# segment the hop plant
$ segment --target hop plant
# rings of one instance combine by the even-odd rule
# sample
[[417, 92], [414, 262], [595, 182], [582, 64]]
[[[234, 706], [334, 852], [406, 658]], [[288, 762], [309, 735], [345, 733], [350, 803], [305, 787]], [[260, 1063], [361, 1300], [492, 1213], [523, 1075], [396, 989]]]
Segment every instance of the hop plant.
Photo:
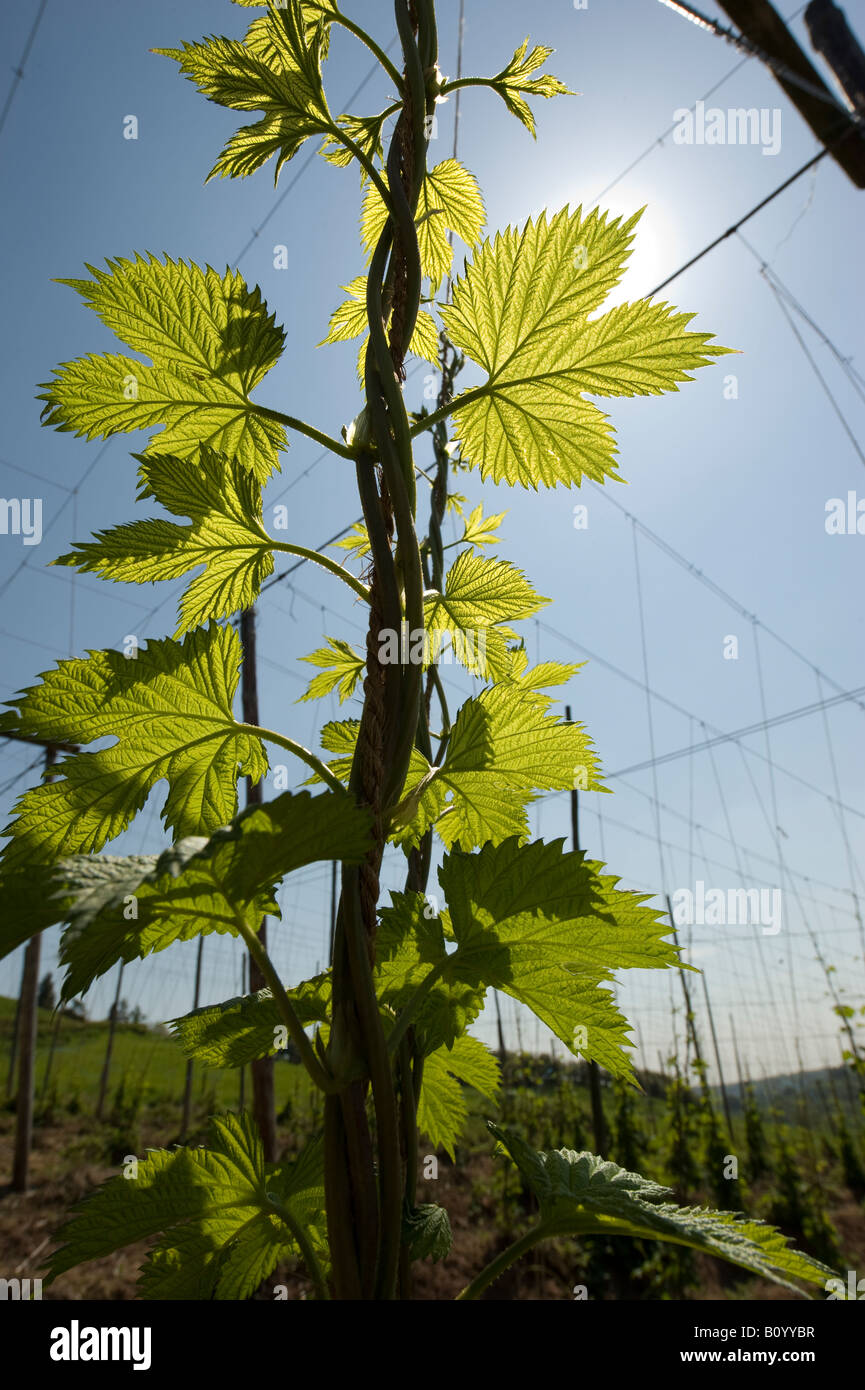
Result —
[[[516, 628], [548, 602], [516, 565], [488, 554], [501, 520], [470, 511], [456, 557], [446, 566], [442, 533], [451, 471], [532, 490], [619, 478], [614, 426], [595, 401], [672, 393], [726, 351], [670, 304], [643, 299], [600, 311], [622, 276], [640, 219], [564, 206], [485, 237], [485, 209], [476, 178], [455, 158], [430, 166], [427, 147], [436, 104], [462, 87], [489, 88], [533, 135], [532, 102], [568, 93], [545, 68], [552, 50], [525, 42], [492, 78], [444, 79], [438, 65], [435, 0], [395, 0], [397, 62], [332, 0], [260, 4], [242, 40], [215, 36], [162, 50], [207, 99], [241, 116], [207, 176], [242, 180], [269, 165], [275, 178], [310, 140], [329, 164], [360, 175], [362, 274], [350, 279], [324, 341], [358, 339], [362, 402], [339, 437], [265, 402], [287, 338], [273, 311], [238, 272], [140, 252], [65, 282], [119, 339], [120, 350], [65, 362], [42, 388], [44, 423], [89, 439], [145, 431], [149, 437], [137, 459], [140, 497], [159, 512], [79, 542], [56, 562], [116, 582], [187, 580], [172, 637], [149, 639], [133, 659], [111, 649], [61, 661], [13, 701], [2, 728], [79, 748], [18, 802], [0, 867], [3, 951], [60, 922], [64, 1001], [84, 992], [110, 968], [214, 931], [243, 941], [265, 986], [172, 1022], [186, 1055], [208, 1066], [240, 1067], [292, 1044], [323, 1102], [323, 1127], [292, 1160], [269, 1162], [250, 1116], [213, 1116], [206, 1146], [148, 1153], [133, 1184], [116, 1177], [92, 1194], [62, 1230], [50, 1277], [146, 1237], [154, 1241], [139, 1282], [143, 1298], [246, 1299], [284, 1258], [300, 1259], [318, 1299], [408, 1299], [414, 1260], [445, 1258], [451, 1241], [447, 1211], [418, 1197], [419, 1138], [452, 1153], [466, 1121], [465, 1084], [496, 1100], [499, 1062], [469, 1030], [493, 988], [526, 1006], [572, 1051], [632, 1081], [628, 1026], [607, 987], [616, 971], [676, 966], [666, 922], [601, 864], [555, 841], [529, 840], [528, 807], [539, 792], [570, 789], [578, 767], [586, 790], [604, 790], [599, 758], [584, 727], [555, 714], [553, 694], [578, 668], [549, 661], [532, 668]], [[666, 1188], [582, 1151], [536, 1149], [495, 1127], [492, 1133], [538, 1202], [536, 1225], [474, 1278], [460, 1297], [475, 1298], [523, 1251], [552, 1233], [662, 1240], [708, 1252], [779, 1280], [823, 1282], [828, 1271], [758, 1222], [670, 1204]], [[309, 561], [364, 605], [368, 633], [360, 650], [337, 633], [313, 653], [309, 698], [362, 691], [360, 717], [326, 724], [320, 752], [234, 713], [242, 650], [230, 618], [253, 605], [280, 551]], [[297, 434], [330, 451], [335, 478], [355, 477], [363, 517], [344, 563], [265, 529], [261, 495]], [[260, 932], [281, 881], [306, 865], [335, 860], [342, 866], [332, 962], [313, 980], [282, 980]], [[395, 100], [373, 114], [334, 113], [322, 74], [335, 25], [365, 44], [387, 75]], [[102, 851], [158, 796], [169, 843], [161, 855], [116, 857]], [[262, 781], [274, 747], [296, 759], [299, 787], [237, 813], [237, 780]], [[434, 411], [411, 414], [403, 394], [407, 358], [440, 359], [442, 388]], [[475, 692], [451, 715], [434, 657], [447, 641], [475, 679]], [[414, 448], [428, 434], [436, 457], [429, 521], [419, 517]], [[404, 855], [405, 887], [383, 902], [378, 875], [385, 852]], [[454, 377], [465, 361], [478, 383], [454, 394]], [[452, 232], [472, 257], [454, 277]], [[406, 632], [409, 640], [386, 661], [383, 638]], [[443, 856], [430, 894], [434, 842]]]

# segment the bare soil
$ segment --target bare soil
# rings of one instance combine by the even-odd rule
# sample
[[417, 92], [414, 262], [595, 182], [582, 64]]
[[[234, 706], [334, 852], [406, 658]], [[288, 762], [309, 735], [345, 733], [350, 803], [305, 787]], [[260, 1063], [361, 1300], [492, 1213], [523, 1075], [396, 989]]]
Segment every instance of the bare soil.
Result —
[[[37, 1278], [55, 1243], [54, 1235], [73, 1205], [118, 1170], [123, 1155], [109, 1154], [111, 1133], [83, 1114], [36, 1127], [31, 1162], [31, 1187], [27, 1196], [12, 1192], [8, 1184], [0, 1188], [0, 1276]], [[437, 1178], [419, 1183], [419, 1201], [435, 1201], [448, 1209], [455, 1239], [448, 1260], [435, 1264], [427, 1260], [415, 1266], [413, 1296], [420, 1300], [451, 1300], [489, 1260], [517, 1236], [527, 1215], [518, 1198], [510, 1204], [508, 1231], [501, 1231], [501, 1167], [490, 1155], [470, 1155], [456, 1164], [440, 1159]], [[513, 1266], [484, 1294], [490, 1300], [560, 1301], [573, 1299], [585, 1256], [568, 1242], [539, 1247]], [[72, 1269], [43, 1291], [43, 1298], [58, 1300], [134, 1300], [137, 1279], [149, 1245], [143, 1241], [106, 1258]], [[696, 1280], [683, 1295], [690, 1300], [724, 1299], [785, 1300], [793, 1295], [773, 1284], [750, 1279], [709, 1258], [695, 1257]], [[829, 1208], [852, 1268], [865, 1269], [865, 1214], [861, 1205], [851, 1198]], [[276, 1283], [286, 1287], [289, 1299], [305, 1299], [311, 1290], [304, 1276], [292, 1268], [281, 1268], [259, 1290], [257, 1298], [273, 1299]], [[11, 1173], [14, 1117], [7, 1112], [0, 1116], [0, 1172]], [[166, 1144], [164, 1125], [151, 1131], [143, 1117], [139, 1152]], [[618, 1297], [650, 1297], [643, 1286], [629, 1294], [627, 1272], [617, 1288]]]

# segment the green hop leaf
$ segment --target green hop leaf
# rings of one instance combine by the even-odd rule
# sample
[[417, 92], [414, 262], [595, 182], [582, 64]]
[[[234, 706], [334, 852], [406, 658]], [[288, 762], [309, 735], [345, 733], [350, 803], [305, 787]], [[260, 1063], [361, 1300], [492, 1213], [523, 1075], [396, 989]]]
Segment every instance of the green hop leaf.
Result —
[[548, 221], [545, 213], [519, 231], [510, 229], [481, 245], [442, 313], [448, 338], [488, 373], [486, 383], [457, 397], [453, 424], [464, 464], [479, 466], [484, 479], [532, 487], [579, 484], [585, 475], [599, 482], [616, 475], [615, 446], [609, 421], [585, 395], [647, 395], [676, 390], [680, 382], [691, 380], [690, 372], [729, 350], [710, 345], [710, 335], [685, 331], [693, 316], [646, 300], [619, 306], [596, 320], [588, 317], [620, 279], [640, 212], [625, 223], [595, 211], [587, 216], [564, 209]]
[[326, 48], [326, 27], [320, 21], [326, 7], [305, 5], [299, 0], [287, 0], [279, 8], [268, 6], [268, 15], [254, 21], [243, 42], [214, 36], [199, 43], [183, 43], [182, 49], [157, 49], [158, 53], [178, 61], [181, 73], [189, 78], [210, 101], [238, 111], [264, 111], [263, 119], [239, 129], [227, 142], [208, 177], [248, 177], [276, 154], [274, 184], [284, 164], [292, 159], [307, 139], [316, 135], [340, 135], [329, 113], [321, 77], [321, 64]]
[[281, 357], [285, 332], [276, 325], [257, 289], [250, 291], [239, 273], [227, 270], [222, 277], [215, 270], [165, 258], [135, 256], [135, 260], [107, 261], [108, 271], [87, 267], [94, 279], [60, 281], [74, 288], [126, 345], [150, 357], [151, 364], [117, 354], [89, 355], [62, 365], [37, 398], [45, 402], [43, 423], [90, 438], [164, 426], [147, 451], [197, 458], [202, 444], [235, 459], [262, 482], [277, 468], [278, 452], [288, 446], [283, 428], [250, 400], [250, 393]]
[[505, 68], [488, 83], [502, 97], [511, 113], [516, 116], [532, 135], [536, 135], [534, 116], [523, 95], [538, 96], [549, 99], [559, 95], [576, 95], [567, 86], [554, 76], [547, 74], [536, 77], [532, 75], [541, 67], [554, 52], [552, 48], [537, 46], [527, 53], [529, 40], [527, 37]]
[[567, 1149], [538, 1153], [517, 1136], [490, 1124], [489, 1128], [507, 1154], [512, 1158], [540, 1205], [537, 1239], [555, 1235], [619, 1235], [670, 1242], [719, 1257], [760, 1277], [767, 1278], [797, 1293], [801, 1292], [792, 1279], [823, 1285], [834, 1272], [813, 1258], [790, 1248], [787, 1238], [772, 1226], [729, 1212], [681, 1206], [661, 1200], [671, 1194], [671, 1190], [587, 1152], [578, 1153]]
[[236, 780], [243, 773], [258, 781], [268, 769], [261, 741], [236, 722], [232, 708], [241, 658], [240, 642], [234, 630], [213, 625], [190, 632], [183, 641], [152, 641], [131, 659], [114, 650], [92, 652], [87, 659], [64, 660], [16, 699], [15, 729], [41, 740], [85, 744], [111, 737], [115, 742], [97, 751], [72, 753], [56, 765], [55, 779], [26, 792], [17, 803], [18, 816], [6, 830], [13, 837], [2, 855], [5, 869], [47, 862], [78, 852], [95, 852], [126, 828], [161, 779], [169, 783], [162, 817], [179, 837], [211, 831], [231, 820], [237, 807]]
[[53, 562], [117, 581], [142, 583], [175, 579], [202, 565], [204, 569], [186, 589], [179, 605], [180, 622], [175, 638], [213, 618], [226, 617], [253, 604], [264, 580], [273, 572], [272, 541], [262, 525], [261, 486], [236, 462], [203, 448], [198, 462], [164, 455], [140, 455], [141, 499], [153, 497], [174, 514], [191, 517], [191, 525], [184, 526], [161, 519], [142, 520], [97, 533], [92, 543], [76, 543], [74, 550]]
[[[485, 220], [485, 209], [476, 178], [455, 159], [447, 159], [427, 172], [419, 197], [416, 218], [423, 276], [429, 278], [434, 292], [450, 271], [453, 254], [447, 235], [448, 230], [454, 231], [470, 248], [478, 244]], [[361, 240], [370, 259], [387, 220], [388, 214], [381, 196], [375, 186], [369, 185], [361, 211]]]

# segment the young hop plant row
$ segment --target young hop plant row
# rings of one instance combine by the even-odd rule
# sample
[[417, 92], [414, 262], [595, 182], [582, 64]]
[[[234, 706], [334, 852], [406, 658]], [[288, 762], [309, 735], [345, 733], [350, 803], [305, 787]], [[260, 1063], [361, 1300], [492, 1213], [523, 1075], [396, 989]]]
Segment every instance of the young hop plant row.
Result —
[[[159, 513], [97, 534], [55, 562], [122, 582], [189, 578], [173, 637], [149, 641], [133, 658], [112, 649], [58, 662], [2, 716], [3, 729], [77, 747], [18, 802], [0, 867], [4, 952], [53, 923], [62, 923], [63, 998], [78, 996], [114, 966], [213, 931], [242, 939], [268, 987], [173, 1021], [185, 1053], [208, 1066], [235, 1067], [272, 1054], [289, 1036], [324, 1100], [324, 1131], [293, 1160], [268, 1164], [249, 1116], [214, 1116], [207, 1147], [148, 1152], [133, 1182], [116, 1176], [88, 1197], [64, 1227], [49, 1275], [153, 1237], [139, 1285], [144, 1298], [247, 1298], [285, 1258], [301, 1259], [320, 1299], [410, 1298], [412, 1261], [447, 1256], [451, 1238], [447, 1211], [418, 1195], [419, 1138], [451, 1152], [466, 1115], [461, 1082], [495, 1098], [499, 1064], [469, 1029], [493, 988], [528, 1006], [569, 1049], [632, 1081], [628, 1027], [607, 987], [620, 969], [676, 967], [667, 924], [602, 866], [556, 842], [530, 841], [527, 807], [540, 790], [605, 789], [589, 735], [552, 712], [551, 694], [579, 668], [549, 661], [532, 668], [513, 626], [546, 603], [516, 566], [489, 555], [501, 517], [465, 511], [450, 487], [452, 467], [533, 489], [618, 477], [613, 426], [590, 398], [671, 392], [724, 351], [669, 305], [645, 300], [598, 312], [624, 271], [637, 222], [564, 208], [484, 238], [485, 209], [475, 178], [454, 158], [430, 166], [427, 143], [436, 106], [461, 87], [489, 87], [534, 135], [530, 98], [566, 95], [566, 86], [542, 70], [552, 50], [523, 43], [497, 75], [449, 81], [439, 70], [434, 0], [395, 0], [398, 65], [332, 0], [290, 0], [279, 7], [234, 1], [256, 11], [243, 40], [212, 37], [163, 51], [211, 102], [254, 117], [231, 135], [208, 177], [246, 177], [271, 161], [275, 176], [309, 139], [331, 165], [360, 174], [363, 273], [350, 280], [325, 342], [358, 338], [363, 406], [339, 439], [257, 398], [286, 344], [273, 312], [239, 274], [141, 252], [67, 283], [117, 336], [121, 350], [64, 363], [43, 390], [44, 422], [90, 439], [153, 430], [138, 462], [141, 499], [158, 505]], [[526, 1249], [549, 1236], [613, 1233], [689, 1245], [797, 1289], [796, 1280], [823, 1284], [832, 1271], [796, 1252], [770, 1227], [728, 1214], [671, 1205], [667, 1189], [585, 1152], [539, 1152], [492, 1125], [492, 1135], [538, 1199], [538, 1223], [463, 1290], [472, 1299]], [[280, 551], [310, 560], [352, 591], [369, 612], [364, 650], [336, 636], [307, 658], [318, 669], [305, 698], [363, 690], [361, 717], [327, 723], [319, 755], [282, 732], [240, 722], [233, 711], [242, 651], [230, 617], [253, 604]], [[345, 547], [367, 566], [362, 580], [341, 563], [267, 533], [261, 490], [281, 465], [292, 432], [328, 447], [335, 489], [358, 490], [364, 519]], [[297, 985], [280, 979], [258, 933], [282, 879], [305, 864], [339, 860], [341, 887], [331, 968]], [[394, 88], [391, 104], [373, 115], [332, 114], [321, 75], [333, 28], [344, 28], [375, 54]], [[159, 857], [103, 855], [162, 782], [169, 846]], [[312, 785], [237, 813], [237, 779], [266, 777], [269, 747], [293, 754]], [[403, 395], [408, 356], [441, 364], [442, 390], [435, 410], [410, 414]], [[434, 660], [447, 642], [477, 680], [477, 692], [451, 715]], [[418, 517], [414, 444], [430, 433], [435, 463], [429, 518]], [[385, 847], [399, 846], [405, 858], [405, 889], [381, 901], [379, 871]], [[447, 302], [441, 295], [452, 268], [451, 232], [473, 251]], [[463, 520], [462, 541], [448, 562], [441, 532], [448, 508]], [[454, 377], [469, 359], [479, 384], [454, 395]], [[416, 652], [385, 647], [394, 632], [422, 639]], [[430, 872], [436, 836], [446, 850], [436, 880]]]

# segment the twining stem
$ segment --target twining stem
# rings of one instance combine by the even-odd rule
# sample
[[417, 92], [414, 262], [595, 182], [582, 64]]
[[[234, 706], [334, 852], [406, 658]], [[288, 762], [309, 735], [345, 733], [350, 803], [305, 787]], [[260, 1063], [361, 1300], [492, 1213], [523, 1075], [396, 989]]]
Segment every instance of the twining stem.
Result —
[[505, 1249], [456, 1296], [456, 1301], [471, 1300], [476, 1298], [512, 1264], [547, 1235], [541, 1228], [534, 1228]]
[[291, 1213], [273, 1193], [267, 1192], [267, 1199], [298, 1245], [309, 1275], [321, 1300], [330, 1300], [330, 1295], [324, 1275], [314, 1249], [302, 1224], [296, 1220]]
[[234, 916], [238, 931], [271, 991], [281, 1016], [311, 1078], [319, 1088], [327, 1093], [334, 1093], [338, 1085], [325, 1069], [317, 1055], [294, 1009], [277, 972], [257, 933], [248, 923], [240, 911], [236, 909]]
[[418, 1138], [417, 1121], [416, 1117], [419, 1098], [419, 1088], [417, 1084], [422, 1072], [422, 1060], [418, 1064], [417, 1074], [415, 1070], [416, 1052], [413, 1039], [405, 1036], [400, 1046], [400, 1062], [402, 1091], [404, 1105], [403, 1128], [406, 1151], [406, 1200], [409, 1206], [415, 1206], [417, 1191]]
[[[332, 1250], [335, 1288], [360, 1290], [352, 1296], [394, 1299], [400, 1258], [404, 1180], [393, 1064], [388, 1051], [373, 979], [378, 878], [385, 834], [380, 815], [402, 788], [415, 735], [420, 701], [420, 671], [383, 667], [375, 652], [380, 630], [405, 616], [413, 628], [423, 625], [423, 586], [419, 549], [414, 527], [415, 483], [409, 423], [401, 388], [405, 350], [417, 318], [421, 286], [420, 256], [414, 216], [426, 161], [426, 69], [434, 64], [435, 37], [431, 0], [394, 0], [406, 77], [400, 80], [402, 107], [386, 160], [387, 186], [375, 175], [389, 215], [374, 252], [367, 281], [367, 315], [370, 332], [364, 379], [367, 407], [382, 469], [380, 482], [367, 466], [374, 460], [356, 453], [358, 481], [373, 557], [364, 706], [348, 791], [372, 809], [377, 826], [376, 849], [362, 866], [344, 865], [333, 956], [333, 1021], [328, 1057], [362, 1057], [370, 1084], [376, 1124], [378, 1231], [374, 1249], [361, 1225], [355, 1223], [344, 1240], [338, 1228], [340, 1214], [362, 1219], [368, 1185], [376, 1176], [365, 1150], [366, 1114], [341, 1093], [339, 1113], [330, 1105], [326, 1126], [326, 1187], [340, 1210], [328, 1208], [328, 1223], [338, 1247]], [[371, 1255], [375, 1274], [371, 1291], [369, 1283]], [[396, 522], [396, 554], [390, 547]]]
[[[358, 463], [356, 470], [357, 484], [375, 570], [376, 590], [380, 606], [381, 626], [399, 632], [403, 614], [401, 595], [375, 480], [369, 469]], [[398, 710], [400, 701], [400, 667], [395, 663], [389, 663], [385, 668], [384, 704], [386, 709]]]
[[[406, 618], [411, 632], [423, 629], [423, 584], [419, 549], [414, 527], [414, 512], [416, 499], [409, 423], [401, 391], [393, 370], [382, 321], [381, 287], [374, 277], [377, 257], [387, 249], [387, 239], [384, 235], [373, 261], [367, 287], [367, 297], [370, 337], [366, 374], [368, 398], [376, 419], [382, 418], [380, 437], [383, 471], [393, 505], [398, 537], [396, 561], [404, 585]], [[403, 689], [395, 741], [382, 794], [386, 804], [401, 790], [414, 738], [420, 687], [420, 669], [410, 665], [403, 678]], [[413, 236], [413, 258], [419, 268], [416, 231], [401, 182], [397, 176], [393, 180], [398, 204]], [[416, 278], [415, 272], [407, 273], [409, 283]]]
[[239, 723], [234, 726], [238, 731], [245, 732], [266, 742], [274, 743], [292, 753], [304, 762], [322, 778], [332, 790], [343, 793], [345, 787], [318, 756], [301, 744], [287, 736], [262, 727], [245, 723]]
[[[415, 1090], [413, 1066], [413, 1047], [410, 1039], [404, 1036], [399, 1049], [400, 1113], [402, 1140], [405, 1169], [405, 1207], [412, 1211], [416, 1202], [418, 1154], [417, 1108], [418, 1098]], [[410, 1299], [412, 1290], [410, 1252], [404, 1243], [400, 1249], [399, 1290], [401, 1299]]]
[[336, 561], [321, 553], [304, 547], [287, 542], [278, 542], [269, 537], [269, 548], [273, 550], [294, 555], [316, 564], [338, 577], [351, 587], [358, 596], [366, 602], [370, 602], [370, 591], [364, 584]]
[[373, 1142], [366, 1114], [366, 1085], [359, 1081], [342, 1092], [339, 1097], [344, 1123], [344, 1140], [352, 1200], [352, 1226], [357, 1248], [364, 1255], [359, 1270], [361, 1281], [361, 1298], [368, 1300], [374, 1295], [376, 1270], [374, 1260], [366, 1257], [377, 1249], [379, 1216]]
[[356, 1301], [361, 1299], [362, 1293], [357, 1250], [354, 1239], [350, 1187], [346, 1172], [346, 1146], [341, 1097], [330, 1095], [325, 1098], [324, 1137], [325, 1192], [329, 1243], [335, 1296], [338, 1300]]
[[[399, 1134], [392, 1069], [385, 1042], [369, 957], [356, 874], [350, 869], [344, 879], [343, 899], [347, 915], [355, 919], [348, 923], [344, 936], [358, 1013], [363, 1033], [375, 1111], [381, 1195], [380, 1206], [379, 1243], [374, 1291], [377, 1299], [391, 1300], [394, 1295], [401, 1231], [401, 1177], [399, 1157]], [[348, 895], [345, 890], [347, 884], [352, 888]]]
[[356, 142], [340, 127], [335, 125], [331, 128], [333, 136], [353, 155], [377, 189], [387, 209], [391, 211], [392, 201], [389, 187], [370, 158]]

